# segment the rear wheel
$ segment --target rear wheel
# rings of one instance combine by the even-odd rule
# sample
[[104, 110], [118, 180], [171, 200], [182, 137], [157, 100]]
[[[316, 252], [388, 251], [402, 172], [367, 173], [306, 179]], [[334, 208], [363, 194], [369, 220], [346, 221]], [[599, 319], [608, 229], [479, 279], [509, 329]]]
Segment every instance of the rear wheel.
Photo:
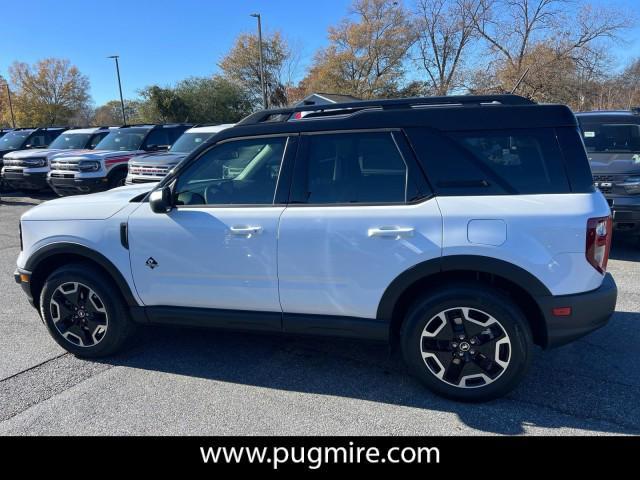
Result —
[[72, 264], [58, 269], [47, 278], [43, 287], [40, 300], [40, 308], [42, 316], [52, 337], [66, 350], [80, 357], [99, 357], [113, 354], [123, 346], [133, 333], [134, 327], [119, 291], [110, 279], [99, 270], [90, 265], [80, 264]]
[[469, 284], [456, 286], [440, 290], [417, 301], [409, 311], [401, 331], [401, 337], [403, 356], [411, 371], [431, 389], [440, 394], [460, 401], [485, 401], [502, 396], [514, 388], [521, 380], [529, 367], [533, 345], [530, 329], [521, 311], [507, 296], [498, 291], [478, 285]]

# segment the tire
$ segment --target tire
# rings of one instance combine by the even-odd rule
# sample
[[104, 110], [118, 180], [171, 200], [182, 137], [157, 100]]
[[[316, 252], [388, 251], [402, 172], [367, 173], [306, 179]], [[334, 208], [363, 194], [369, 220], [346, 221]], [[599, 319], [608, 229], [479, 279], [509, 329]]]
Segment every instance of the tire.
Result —
[[56, 270], [46, 279], [40, 297], [40, 312], [50, 334], [62, 348], [79, 357], [94, 358], [112, 355], [122, 348], [133, 335], [135, 328], [120, 292], [109, 277], [93, 266], [79, 263], [67, 265]]
[[124, 186], [127, 174], [127, 169], [120, 169], [113, 172], [109, 175], [108, 188], [110, 189], [119, 187]]
[[530, 328], [520, 309], [502, 292], [476, 284], [470, 283], [453, 285], [436, 291], [416, 301], [409, 310], [402, 325], [400, 339], [403, 356], [409, 370], [431, 390], [445, 397], [464, 402], [483, 402], [501, 397], [515, 388], [525, 375], [531, 363], [533, 344]]

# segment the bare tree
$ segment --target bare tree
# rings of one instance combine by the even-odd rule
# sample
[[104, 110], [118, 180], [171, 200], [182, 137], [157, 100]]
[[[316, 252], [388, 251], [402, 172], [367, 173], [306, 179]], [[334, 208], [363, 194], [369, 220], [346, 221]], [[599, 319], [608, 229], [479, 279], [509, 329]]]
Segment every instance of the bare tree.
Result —
[[427, 82], [430, 92], [437, 95], [446, 95], [462, 84], [462, 74], [461, 69], [469, 46], [477, 37], [477, 32], [475, 26], [475, 20], [481, 7], [479, 0], [418, 0], [415, 24], [419, 65], [427, 74]]
[[[473, 23], [476, 31], [485, 41], [492, 56], [497, 90], [509, 90], [528, 67], [532, 73], [552, 69], [555, 63], [564, 67], [571, 63], [577, 68], [585, 67], [598, 56], [594, 54], [600, 42], [613, 39], [623, 28], [629, 26], [629, 18], [610, 8], [597, 9], [585, 3], [576, 10], [570, 0], [480, 0], [479, 8], [474, 12]], [[521, 92], [534, 98], [537, 93], [531, 81], [532, 75], [527, 75], [523, 83]], [[535, 52], [545, 52], [541, 59], [535, 57]]]

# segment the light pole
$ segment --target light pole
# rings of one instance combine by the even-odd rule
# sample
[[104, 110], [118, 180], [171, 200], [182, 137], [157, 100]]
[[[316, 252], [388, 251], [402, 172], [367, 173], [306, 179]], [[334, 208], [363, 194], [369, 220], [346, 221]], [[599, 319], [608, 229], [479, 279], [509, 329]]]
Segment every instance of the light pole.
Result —
[[119, 56], [117, 55], [114, 55], [107, 57], [115, 60], [119, 90], [121, 106], [122, 115], [123, 121], [123, 125], [127, 125], [126, 119], [125, 110], [122, 91], [120, 75], [119, 66], [119, 60], [118, 62]]
[[14, 111], [13, 111], [11, 94], [9, 84], [5, 83], [6, 90], [7, 92], [8, 100], [11, 116], [12, 123], [12, 127], [14, 128], [16, 127], [15, 122]]
[[263, 54], [263, 47], [261, 25], [261, 15], [258, 13], [254, 13], [249, 15], [256, 18], [257, 18], [259, 49], [260, 75], [260, 79], [263, 102], [264, 108], [267, 109], [268, 105], [267, 93], [266, 89], [264, 73]]

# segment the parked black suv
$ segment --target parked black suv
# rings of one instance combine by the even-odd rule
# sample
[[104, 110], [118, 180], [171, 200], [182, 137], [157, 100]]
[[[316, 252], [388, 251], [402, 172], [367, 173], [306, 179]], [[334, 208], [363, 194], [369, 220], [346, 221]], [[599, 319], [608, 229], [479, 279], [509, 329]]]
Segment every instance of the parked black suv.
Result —
[[11, 131], [0, 137], [0, 167], [2, 167], [2, 157], [6, 154], [12, 151], [33, 148], [45, 148], [67, 128], [63, 127], [50, 127], [48, 128], [18, 128]]
[[599, 111], [580, 113], [576, 115], [580, 124], [592, 171], [595, 185], [606, 197], [612, 211], [615, 230], [637, 236], [640, 240], [640, 109], [630, 111]]

